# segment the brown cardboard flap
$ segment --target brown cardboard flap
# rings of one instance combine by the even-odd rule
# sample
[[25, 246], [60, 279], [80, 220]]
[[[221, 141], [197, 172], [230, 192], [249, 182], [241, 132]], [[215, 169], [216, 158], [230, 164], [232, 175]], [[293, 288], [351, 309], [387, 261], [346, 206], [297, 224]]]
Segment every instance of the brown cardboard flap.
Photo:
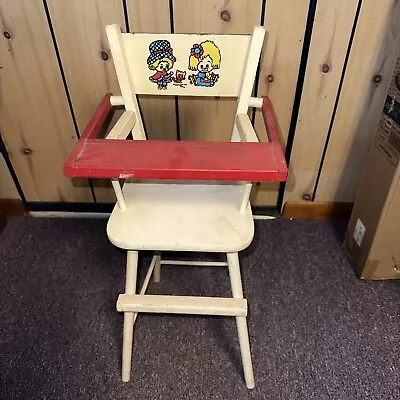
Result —
[[388, 256], [381, 260], [368, 259], [363, 270], [362, 271], [360, 277], [364, 279], [382, 280], [385, 279], [400, 279], [400, 265], [396, 263], [394, 257]]

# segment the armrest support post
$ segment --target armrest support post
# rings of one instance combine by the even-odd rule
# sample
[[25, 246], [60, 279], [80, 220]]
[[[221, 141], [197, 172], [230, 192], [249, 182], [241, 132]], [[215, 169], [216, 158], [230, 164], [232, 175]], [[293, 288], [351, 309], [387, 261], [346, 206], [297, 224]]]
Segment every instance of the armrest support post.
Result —
[[126, 138], [132, 130], [137, 120], [136, 116], [134, 111], [125, 111], [118, 120], [106, 137], [106, 139], [126, 139]]
[[[239, 134], [242, 142], [259, 142], [258, 138], [247, 114], [238, 114], [236, 117], [236, 121], [235, 123]], [[250, 182], [243, 185], [243, 192], [240, 207], [240, 213], [243, 214], [246, 212], [248, 205], [252, 188], [252, 183]]]
[[117, 200], [118, 204], [121, 209], [122, 210], [126, 209], [126, 204], [125, 200], [120, 183], [118, 179], [113, 179], [111, 181]]

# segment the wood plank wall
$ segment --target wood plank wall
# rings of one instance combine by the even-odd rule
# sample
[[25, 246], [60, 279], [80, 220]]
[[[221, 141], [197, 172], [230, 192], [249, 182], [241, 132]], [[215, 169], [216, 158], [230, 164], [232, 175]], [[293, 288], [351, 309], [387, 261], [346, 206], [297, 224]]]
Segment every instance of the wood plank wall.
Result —
[[[395, 0], [267, 0], [69, 0], [0, 0], [0, 131], [17, 178], [28, 202], [112, 202], [115, 198], [108, 182], [68, 179], [63, 176], [62, 165], [104, 93], [108, 91], [118, 94], [119, 89], [104, 29], [107, 24], [118, 23], [123, 31], [169, 33], [250, 33], [254, 25], [264, 24], [268, 32], [254, 93], [259, 96], [267, 95], [271, 97], [278, 120], [282, 141], [288, 145], [287, 155], [290, 159], [290, 176], [285, 188], [275, 184], [256, 185], [251, 201], [256, 205], [279, 206], [288, 201], [353, 201], [365, 158], [380, 115], [391, 72], [399, 49], [400, 33], [400, 3]], [[236, 101], [229, 99], [211, 99], [140, 96], [139, 100], [148, 139], [187, 140], [230, 140]], [[254, 124], [261, 141], [266, 139], [260, 112], [255, 112]], [[0, 193], [12, 192], [8, 176], [0, 181]], [[2, 162], [1, 174], [6, 177], [7, 170]]]
[[93, 198], [87, 180], [73, 181], [64, 177], [62, 167], [64, 161], [75, 144], [77, 138], [56, 55], [44, 7], [41, 0], [20, 1], [10, 0], [1, 0], [0, 5], [0, 27], [2, 34], [0, 42], [1, 65], [0, 74], [1, 83], [0, 88], [1, 103], [0, 112], [0, 130], [11, 160], [26, 197], [30, 201], [77, 201], [92, 202]]

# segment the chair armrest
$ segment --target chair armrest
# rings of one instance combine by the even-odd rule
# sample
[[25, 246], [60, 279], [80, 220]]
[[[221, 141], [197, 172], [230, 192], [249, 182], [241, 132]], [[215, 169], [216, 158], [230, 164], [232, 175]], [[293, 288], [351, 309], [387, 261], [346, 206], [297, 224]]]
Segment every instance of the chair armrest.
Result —
[[71, 152], [64, 165], [64, 174], [66, 174], [66, 170], [72, 167], [76, 162], [76, 160], [79, 160], [82, 149], [87, 141], [91, 139], [95, 139], [99, 134], [101, 130], [103, 125], [109, 114], [112, 107], [110, 101], [111, 93], [106, 93], [88, 123], [83, 132], [83, 133]]
[[77, 156], [64, 165], [64, 174], [69, 177], [82, 177], [120, 179], [165, 179], [188, 180], [256, 181], [285, 181], [287, 173], [278, 169], [272, 143], [214, 142], [169, 141], [125, 140], [92, 139], [85, 141], [79, 141], [76, 146], [78, 149]]
[[91, 139], [95, 139], [99, 134], [103, 125], [109, 114], [112, 107], [110, 101], [111, 93], [106, 93], [89, 121], [82, 134], [80, 140]]
[[126, 139], [126, 138], [132, 130], [137, 120], [136, 115], [134, 111], [125, 111], [120, 117], [108, 134], [107, 133], [106, 139]]
[[275, 156], [276, 161], [279, 171], [287, 175], [288, 171], [284, 153], [283, 147], [280, 140], [278, 130], [278, 125], [271, 101], [266, 95], [261, 98], [263, 99], [262, 112], [266, 130], [269, 141], [272, 144]]
[[[285, 181], [287, 176], [287, 168], [276, 130], [276, 124], [270, 103], [266, 103], [265, 111], [266, 119], [272, 139], [271, 143], [221, 142], [194, 142], [186, 141], [180, 142], [136, 140], [131, 141], [119, 140], [96, 139], [111, 109], [109, 92], [103, 99], [90, 121], [81, 138], [75, 146], [64, 166], [64, 174], [69, 177], [76, 177], [122, 179], [132, 178], [139, 179], [213, 180], [230, 181]], [[239, 117], [239, 123], [246, 134], [251, 136], [254, 131], [247, 117]], [[121, 123], [124, 132], [134, 122], [134, 116], [128, 113]]]

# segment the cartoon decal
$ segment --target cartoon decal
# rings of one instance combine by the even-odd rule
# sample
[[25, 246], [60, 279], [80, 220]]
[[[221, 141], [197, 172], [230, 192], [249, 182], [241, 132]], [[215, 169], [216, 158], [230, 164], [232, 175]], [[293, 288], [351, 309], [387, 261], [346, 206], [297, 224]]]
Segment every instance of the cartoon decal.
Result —
[[177, 70], [174, 79], [173, 77], [174, 85], [175, 85], [183, 87], [187, 86], [181, 82], [184, 80], [185, 80], [186, 72], [187, 71], [183, 71]]
[[193, 74], [188, 77], [191, 84], [196, 86], [211, 87], [218, 81], [219, 75], [214, 73], [212, 71], [220, 68], [221, 56], [219, 48], [211, 41], [205, 41], [198, 44], [193, 44], [189, 58], [189, 70], [198, 71], [198, 74]]
[[155, 70], [157, 72], [155, 74], [149, 77], [150, 81], [157, 84], [159, 90], [163, 89], [167, 89], [168, 83], [172, 82], [173, 74], [171, 70], [176, 60], [175, 56], [173, 54], [173, 49], [172, 49], [169, 41], [165, 40], [157, 40], [150, 43], [149, 48], [150, 55], [148, 56], [147, 61], [148, 68], [151, 70]]
[[[148, 68], [156, 72], [148, 78], [151, 82], [157, 84], [158, 90], [166, 90], [169, 83], [171, 83], [176, 86], [184, 87], [187, 85], [183, 82], [186, 78], [186, 71], [176, 70], [175, 77], [172, 68], [177, 60], [173, 53], [173, 50], [168, 40], [157, 40], [150, 43], [149, 48], [149, 55], [147, 59]], [[208, 40], [197, 44], [193, 44], [190, 52], [188, 69], [192, 71], [197, 71], [197, 73], [188, 76], [189, 82], [195, 86], [210, 87], [214, 86], [219, 79], [219, 75], [212, 71], [220, 69], [221, 58], [221, 54], [219, 49], [214, 42]]]

